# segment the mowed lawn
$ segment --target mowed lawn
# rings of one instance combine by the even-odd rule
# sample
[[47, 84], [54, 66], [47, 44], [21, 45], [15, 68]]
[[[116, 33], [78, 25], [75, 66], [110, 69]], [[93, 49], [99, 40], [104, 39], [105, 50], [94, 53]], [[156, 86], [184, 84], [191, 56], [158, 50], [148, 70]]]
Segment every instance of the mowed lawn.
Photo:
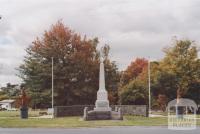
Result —
[[[20, 116], [20, 112], [18, 111], [0, 111], [0, 118], [7, 117], [19, 117]], [[41, 111], [29, 111], [29, 116], [32, 117], [38, 117], [39, 116], [39, 112], [43, 112]]]
[[[7, 117], [2, 117], [3, 113], [0, 112], [0, 127], [9, 128], [14, 128], [18, 127], [19, 128], [24, 127], [39, 128], [70, 128], [89, 127], [96, 127], [115, 126], [167, 126], [167, 118], [165, 117], [157, 117], [151, 118], [136, 116], [124, 116], [124, 120], [122, 121], [113, 120], [91, 121], [83, 121], [81, 117], [72, 117], [58, 118], [50, 119], [34, 118], [30, 117], [29, 119], [19, 119], [21, 118], [14, 116], [18, 113], [12, 112], [13, 118], [12, 116], [8, 117], [9, 113], [6, 113]], [[33, 112], [32, 115], [36, 116], [37, 114], [37, 112]], [[200, 127], [200, 121], [198, 118], [198, 124]]]
[[47, 119], [36, 118], [22, 119], [24, 120], [14, 117], [12, 118], [4, 118], [0, 119], [0, 127], [34, 127], [61, 128], [65, 128], [84, 127], [93, 127], [112, 126], [160, 126], [167, 125], [167, 119], [165, 118], [154, 118], [136, 117], [124, 117], [126, 118], [122, 121], [115, 121], [111, 120], [105, 121], [84, 121], [80, 118], [82, 117], [67, 117], [63, 118]]

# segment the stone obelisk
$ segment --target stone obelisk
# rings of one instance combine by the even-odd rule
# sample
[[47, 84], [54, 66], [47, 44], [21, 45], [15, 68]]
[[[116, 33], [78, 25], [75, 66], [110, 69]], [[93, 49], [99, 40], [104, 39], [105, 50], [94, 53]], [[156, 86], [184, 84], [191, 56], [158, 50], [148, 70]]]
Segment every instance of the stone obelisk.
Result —
[[108, 94], [105, 87], [105, 79], [104, 64], [102, 58], [100, 61], [100, 65], [99, 80], [99, 89], [97, 93], [97, 99], [95, 105], [94, 111], [111, 111], [111, 108], [109, 107]]
[[123, 118], [121, 113], [121, 109], [120, 108], [116, 108], [118, 109], [114, 111], [113, 112], [109, 105], [108, 94], [105, 87], [105, 79], [104, 64], [102, 58], [100, 61], [99, 84], [99, 89], [97, 93], [97, 99], [96, 101], [94, 110], [88, 111], [88, 107], [85, 107], [84, 110], [84, 114], [83, 119], [86, 120], [112, 120], [110, 119], [117, 120], [122, 120]]

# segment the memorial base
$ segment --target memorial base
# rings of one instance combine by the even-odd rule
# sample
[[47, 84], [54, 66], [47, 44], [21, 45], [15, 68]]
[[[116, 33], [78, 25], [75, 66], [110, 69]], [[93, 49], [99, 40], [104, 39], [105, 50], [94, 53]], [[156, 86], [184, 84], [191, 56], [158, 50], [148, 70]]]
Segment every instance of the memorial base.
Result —
[[84, 114], [83, 118], [85, 121], [94, 120], [123, 120], [122, 113], [121, 115], [121, 111], [119, 108], [118, 111], [111, 111], [111, 108], [106, 109], [109, 111], [106, 111], [105, 107], [104, 109], [102, 108], [103, 109], [95, 108], [94, 110], [88, 111], [88, 109], [86, 106], [84, 110]]

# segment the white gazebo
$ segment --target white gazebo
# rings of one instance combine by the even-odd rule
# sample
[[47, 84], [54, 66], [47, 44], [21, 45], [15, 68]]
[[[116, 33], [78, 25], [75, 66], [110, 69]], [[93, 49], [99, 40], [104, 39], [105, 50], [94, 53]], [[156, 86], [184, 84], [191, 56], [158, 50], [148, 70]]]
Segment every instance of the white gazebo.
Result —
[[[169, 102], [167, 107], [168, 113], [168, 127], [169, 129], [180, 130], [186, 130], [195, 129], [196, 127], [196, 115], [197, 107], [196, 103], [192, 100], [183, 98], [179, 99], [175, 99]], [[182, 111], [179, 111], [180, 110]]]

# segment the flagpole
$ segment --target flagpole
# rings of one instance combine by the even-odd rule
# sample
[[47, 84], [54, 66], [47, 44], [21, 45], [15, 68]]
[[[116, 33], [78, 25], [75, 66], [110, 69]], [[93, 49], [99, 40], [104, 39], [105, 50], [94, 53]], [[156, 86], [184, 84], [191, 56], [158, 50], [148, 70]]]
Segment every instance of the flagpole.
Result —
[[52, 118], [54, 118], [54, 73], [53, 69], [54, 61], [52, 56]]
[[151, 70], [150, 65], [150, 56], [148, 59], [148, 81], [149, 95], [149, 117], [151, 113], [151, 83], [150, 78], [151, 80], [150, 72], [150, 68]]

